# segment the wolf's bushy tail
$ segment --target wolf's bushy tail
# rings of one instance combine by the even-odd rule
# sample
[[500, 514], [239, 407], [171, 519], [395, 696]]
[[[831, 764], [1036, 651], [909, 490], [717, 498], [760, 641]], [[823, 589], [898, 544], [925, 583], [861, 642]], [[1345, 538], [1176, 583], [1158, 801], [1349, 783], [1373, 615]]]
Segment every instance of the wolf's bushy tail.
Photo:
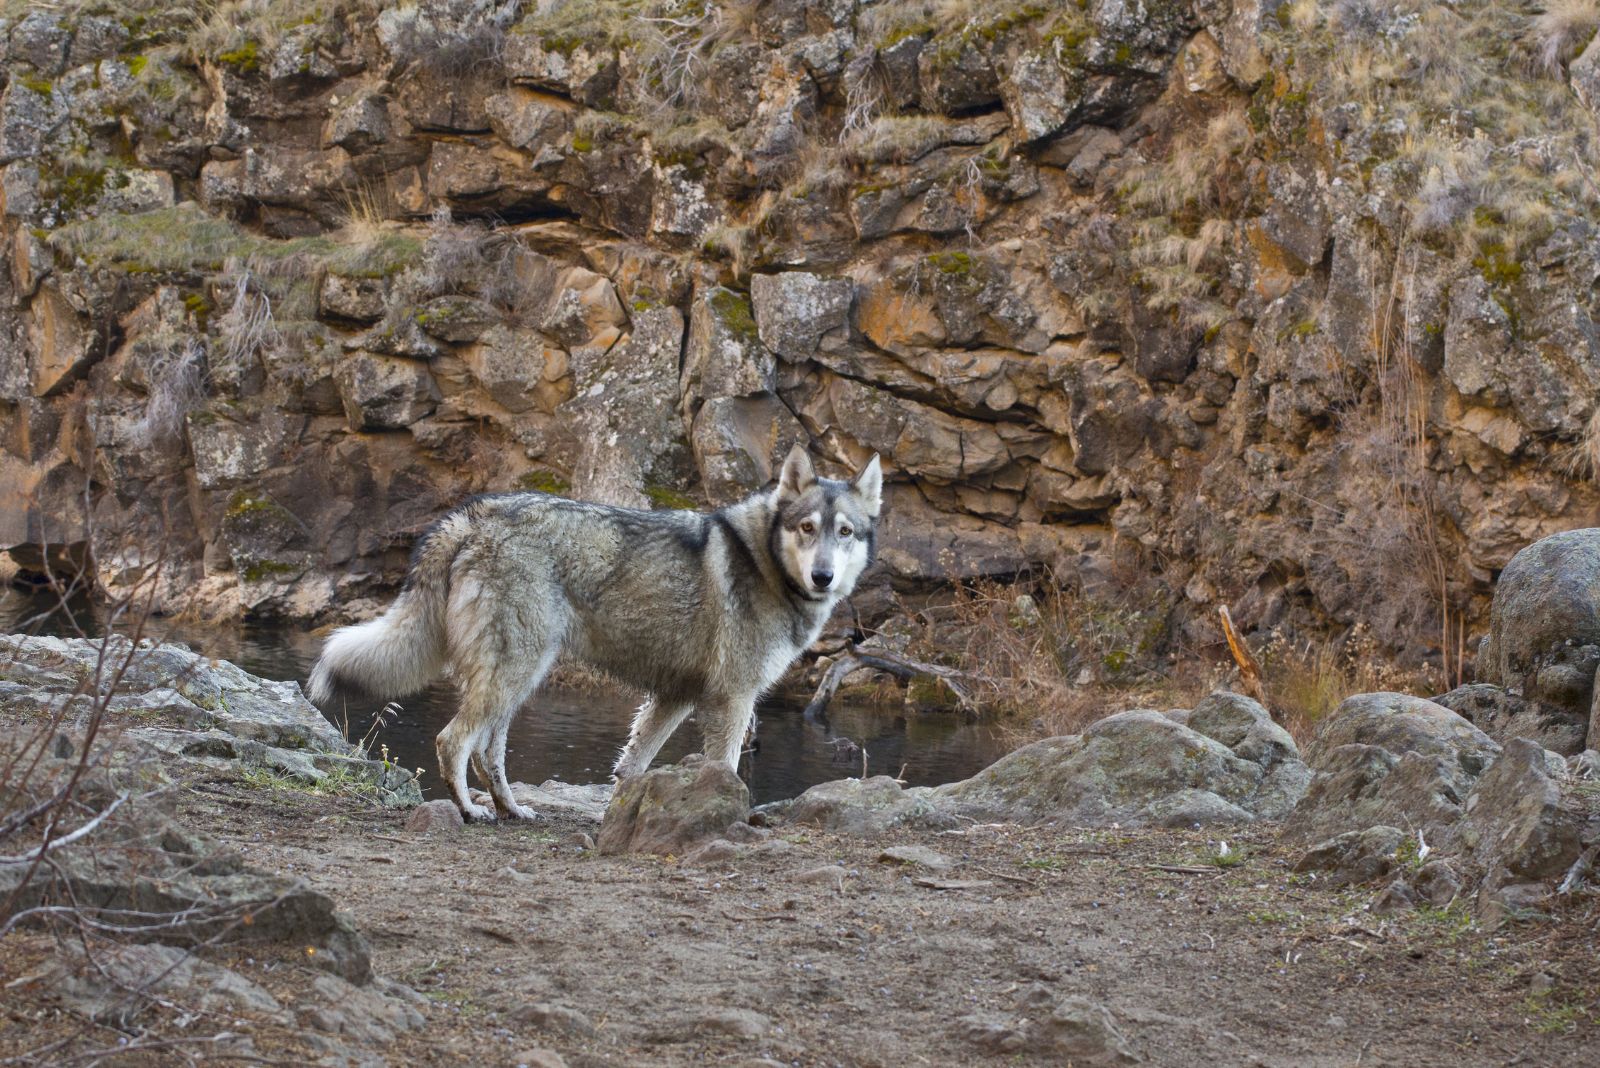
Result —
[[384, 615], [367, 622], [337, 629], [327, 640], [308, 682], [309, 697], [320, 704], [333, 698], [341, 689], [357, 691], [376, 698], [400, 697], [422, 689], [444, 669], [446, 654], [446, 615], [451, 567], [469, 528], [464, 516], [450, 515], [425, 537], [418, 548], [404, 589]]

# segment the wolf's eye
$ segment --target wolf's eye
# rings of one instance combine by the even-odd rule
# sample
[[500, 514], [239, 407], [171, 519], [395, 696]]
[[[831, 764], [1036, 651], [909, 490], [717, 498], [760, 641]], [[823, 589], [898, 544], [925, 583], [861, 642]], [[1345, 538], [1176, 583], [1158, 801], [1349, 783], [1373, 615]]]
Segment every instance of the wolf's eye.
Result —
[[840, 537], [849, 537], [853, 534], [853, 530], [848, 524], [840, 527], [839, 534]]
[[803, 533], [809, 535], [814, 533], [816, 529], [815, 525], [810, 519], [799, 523], [799, 530]]

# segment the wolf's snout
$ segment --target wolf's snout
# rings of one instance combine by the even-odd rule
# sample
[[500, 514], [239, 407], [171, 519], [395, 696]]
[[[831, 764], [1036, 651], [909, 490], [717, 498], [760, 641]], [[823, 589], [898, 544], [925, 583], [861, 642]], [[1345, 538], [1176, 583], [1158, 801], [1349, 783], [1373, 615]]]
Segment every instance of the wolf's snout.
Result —
[[832, 571], [816, 569], [812, 571], [810, 576], [813, 584], [818, 590], [826, 590], [831, 584], [834, 576]]

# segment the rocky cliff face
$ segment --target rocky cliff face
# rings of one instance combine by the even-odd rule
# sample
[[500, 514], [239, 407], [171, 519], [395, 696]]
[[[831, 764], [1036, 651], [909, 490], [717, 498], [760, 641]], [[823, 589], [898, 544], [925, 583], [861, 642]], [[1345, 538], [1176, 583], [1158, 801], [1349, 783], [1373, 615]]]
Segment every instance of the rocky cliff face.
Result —
[[9, 271], [0, 272], [0, 400], [6, 414], [0, 542], [31, 568], [87, 559], [111, 591], [162, 567], [163, 600], [227, 614], [309, 618], [396, 584], [415, 533], [464, 493], [534, 487], [641, 506], [721, 503], [762, 485], [794, 440], [845, 466], [881, 452], [890, 475], [882, 570], [901, 585], [1049, 567], [1060, 581], [1111, 582], [1119, 551], [1160, 572], [1186, 612], [1226, 600], [1246, 626], [1371, 624], [1391, 644], [1452, 651], [1509, 556], [1538, 535], [1595, 521], [1585, 445], [1600, 383], [1591, 135], [1600, 68], [1591, 26], [1540, 22], [1532, 5], [1169, 0], [1029, 2], [547, 0], [229, 4], [199, 24], [132, 0], [14, 11], [5, 25], [0, 160]]

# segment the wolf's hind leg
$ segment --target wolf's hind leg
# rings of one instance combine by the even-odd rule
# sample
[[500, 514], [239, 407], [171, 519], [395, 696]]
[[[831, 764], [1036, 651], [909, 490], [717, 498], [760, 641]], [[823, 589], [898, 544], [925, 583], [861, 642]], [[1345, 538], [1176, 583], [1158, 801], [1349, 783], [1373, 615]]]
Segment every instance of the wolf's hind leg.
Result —
[[439, 734], [435, 742], [442, 777], [464, 818], [469, 821], [489, 822], [495, 818], [493, 810], [473, 802], [468, 794], [466, 782], [467, 764], [473, 753], [472, 745], [477, 727], [470, 714], [471, 707], [464, 696], [461, 710]]
[[692, 703], [681, 701], [668, 701], [652, 696], [641, 705], [634, 718], [628, 742], [620, 753], [614, 768], [614, 774], [619, 780], [643, 773], [671, 735], [688, 716], [694, 707]]
[[528, 698], [541, 684], [557, 658], [559, 650], [552, 648], [545, 653], [527, 676], [519, 678], [515, 687], [518, 697], [505, 705], [494, 719], [491, 728], [479, 736], [479, 746], [474, 758], [499, 814], [506, 817], [532, 821], [540, 818], [537, 813], [522, 806], [514, 800], [505, 772], [505, 751], [509, 727]]

